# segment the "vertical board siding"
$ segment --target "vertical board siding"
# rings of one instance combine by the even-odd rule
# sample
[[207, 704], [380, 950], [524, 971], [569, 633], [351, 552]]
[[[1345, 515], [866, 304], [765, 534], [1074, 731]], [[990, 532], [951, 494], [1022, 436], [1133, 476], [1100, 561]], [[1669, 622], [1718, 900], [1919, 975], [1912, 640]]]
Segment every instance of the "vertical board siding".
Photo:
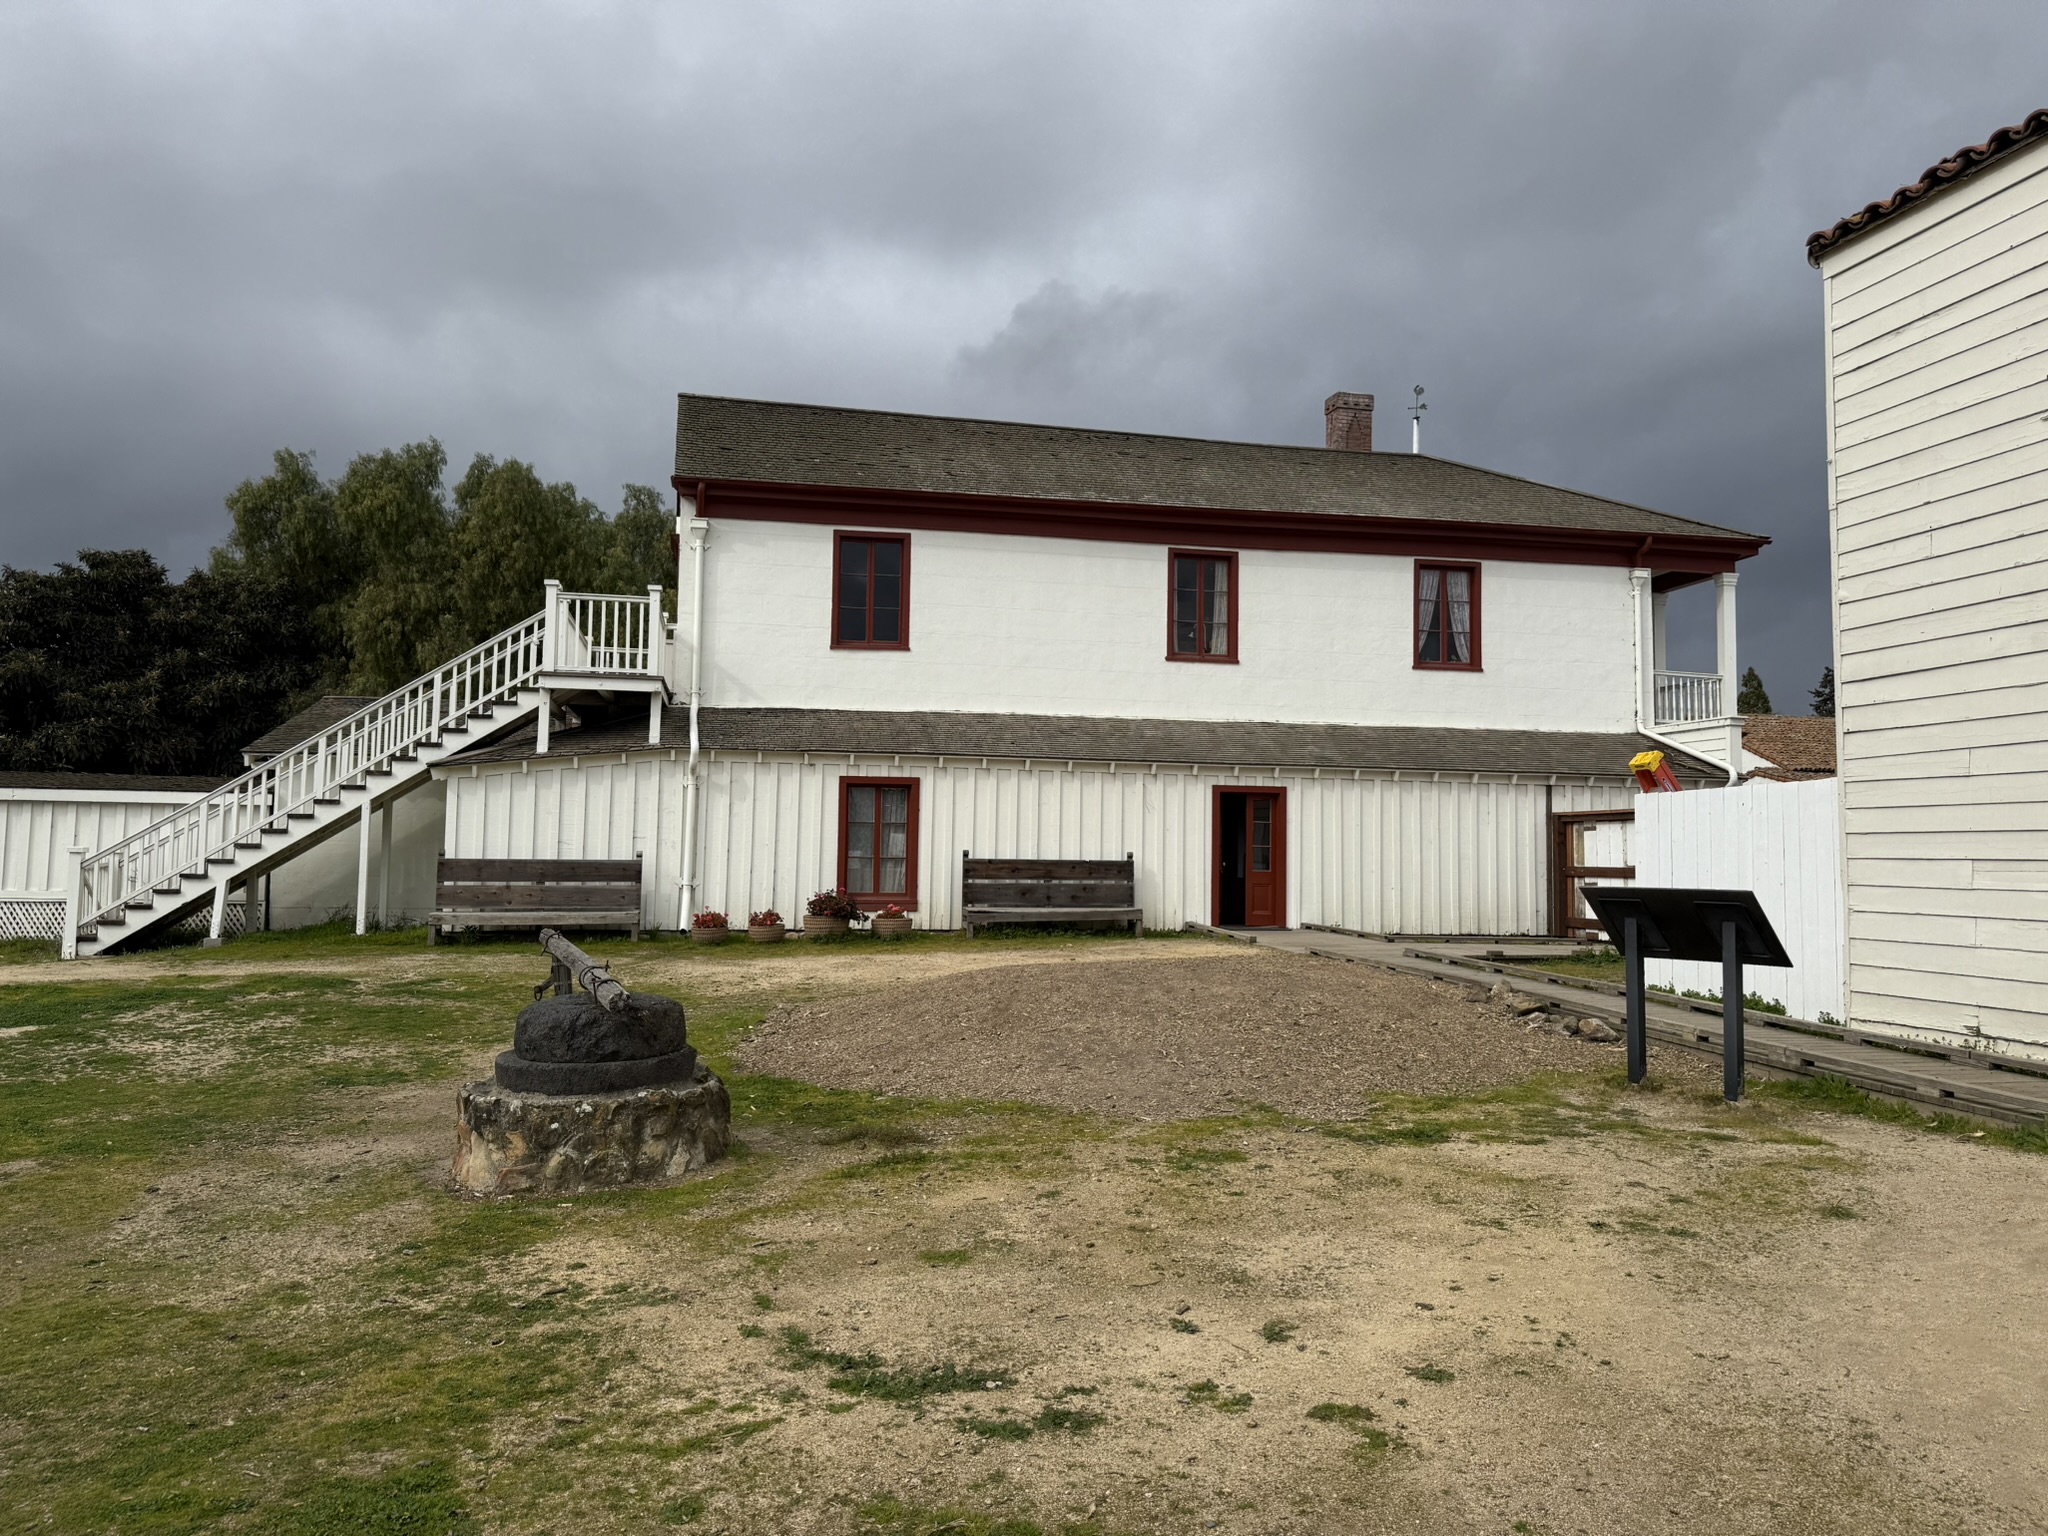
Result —
[[[1745, 969], [1745, 988], [1784, 1006], [1790, 1016], [1815, 1021], [1847, 1017], [1842, 966], [1843, 904], [1840, 882], [1839, 795], [1835, 779], [1793, 784], [1756, 780], [1741, 787], [1716, 791], [1642, 796], [1637, 807], [1634, 848], [1638, 883], [1653, 886], [1753, 890], [1795, 964], [1792, 969], [1761, 967]], [[1654, 986], [1719, 994], [1722, 980], [1719, 965], [1653, 960], [1646, 964], [1646, 980]]]
[[96, 850], [123, 839], [199, 796], [141, 801], [66, 798], [63, 790], [13, 791], [0, 800], [0, 896], [63, 900], [69, 875], [69, 848], [75, 845]]
[[2048, 946], [2048, 796], [2026, 776], [2048, 727], [2048, 407], [2048, 146], [2034, 144], [1825, 259], [1832, 509], [1848, 1021], [1861, 1027], [2048, 1058], [2048, 999], [2037, 962]]
[[[1211, 920], [1213, 807], [1216, 787], [1278, 787], [1287, 791], [1287, 922], [1406, 934], [1541, 934], [1549, 925], [1547, 808], [1624, 809], [1638, 800], [1632, 784], [1577, 786], [1363, 775], [1005, 763], [806, 762], [796, 755], [711, 754], [700, 766], [698, 905], [737, 918], [770, 906], [795, 921], [811, 893], [837, 883], [838, 781], [849, 774], [916, 778], [920, 786], [918, 926], [945, 929], [960, 926], [960, 855], [1036, 858], [1134, 858], [1147, 926], [1170, 928]], [[650, 753], [621, 764], [532, 762], [448, 777], [447, 853], [460, 857], [643, 857], [643, 920], [648, 927], [673, 928], [680, 894], [683, 762]]]

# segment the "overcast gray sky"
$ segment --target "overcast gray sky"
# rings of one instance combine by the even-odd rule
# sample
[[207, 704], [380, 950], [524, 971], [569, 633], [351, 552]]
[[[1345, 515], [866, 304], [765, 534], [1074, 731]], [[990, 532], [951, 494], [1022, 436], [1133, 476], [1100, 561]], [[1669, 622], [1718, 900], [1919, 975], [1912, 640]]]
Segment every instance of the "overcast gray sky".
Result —
[[[621, 481], [665, 484], [677, 389], [1289, 442], [1320, 442], [1322, 397], [1338, 387], [1377, 392], [1386, 436], [1405, 446], [1404, 396], [1426, 384], [1428, 451], [1769, 534], [1777, 542], [1743, 572], [1743, 662], [1759, 666], [1780, 710], [1798, 710], [1828, 656], [1818, 277], [1804, 264], [1803, 237], [2048, 100], [2048, 5], [1947, 0], [1325, 4], [729, 4], [48, 4], [0, 5], [0, 562], [42, 566], [89, 546], [147, 546], [181, 573], [223, 536], [222, 495], [284, 445], [313, 450], [330, 475], [358, 451], [437, 434], [459, 467], [475, 451], [526, 458], [612, 507]], [[1696, 595], [1677, 663], [1710, 665], [1706, 603]]]

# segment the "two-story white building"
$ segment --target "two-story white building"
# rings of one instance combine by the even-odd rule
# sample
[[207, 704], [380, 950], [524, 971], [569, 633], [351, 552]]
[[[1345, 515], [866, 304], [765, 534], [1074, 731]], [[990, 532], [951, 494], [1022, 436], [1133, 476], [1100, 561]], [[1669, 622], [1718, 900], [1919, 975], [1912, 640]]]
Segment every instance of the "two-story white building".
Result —
[[[670, 704], [651, 720], [642, 694], [560, 710], [432, 767], [446, 787], [444, 852], [457, 857], [623, 857], [646, 860], [650, 926], [673, 927], [697, 910], [799, 912], [810, 892], [839, 885], [873, 908], [895, 902], [927, 927], [957, 926], [961, 857], [1134, 857], [1147, 924], [1323, 925], [1387, 932], [1511, 934], [1563, 931], [1585, 832], [1629, 812], [1634, 753], [1664, 746], [1691, 784], [1724, 782], [1735, 756], [1735, 567], [1763, 538], [1421, 455], [1371, 451], [1371, 396], [1336, 394], [1325, 404], [1326, 447], [1273, 446], [682, 395], [675, 461], [681, 606], [666, 655]], [[1684, 675], [1663, 669], [1665, 595], [1699, 582], [1718, 582], [1719, 671]]]

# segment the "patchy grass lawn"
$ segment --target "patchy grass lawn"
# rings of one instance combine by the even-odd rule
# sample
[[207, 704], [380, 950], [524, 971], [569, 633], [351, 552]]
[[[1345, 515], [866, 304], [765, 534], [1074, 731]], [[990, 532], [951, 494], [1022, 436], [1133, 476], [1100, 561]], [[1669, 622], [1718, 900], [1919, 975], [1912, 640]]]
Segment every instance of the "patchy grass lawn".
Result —
[[543, 967], [529, 946], [320, 931], [64, 968], [25, 954], [0, 983], [0, 1528], [60, 1532], [885, 1532], [895, 1536], [1090, 1536], [1163, 1531], [2021, 1531], [2048, 1510], [2047, 1390], [2035, 1365], [2048, 1342], [2047, 1159], [1823, 1085], [1774, 1091], [1733, 1112], [1686, 1086], [1631, 1094], [1608, 1066], [1438, 1099], [1382, 1095], [1364, 1119], [1324, 1123], [1267, 1111], [1150, 1124], [1034, 1105], [869, 1094], [732, 1071], [734, 1048], [779, 1004], [916, 986], [988, 965], [1200, 956], [1195, 945], [1053, 935], [757, 947], [597, 943], [633, 984], [682, 996], [696, 1042], [733, 1088], [736, 1154], [682, 1185], [557, 1201], [463, 1202], [445, 1192], [456, 1083], [484, 1072]]

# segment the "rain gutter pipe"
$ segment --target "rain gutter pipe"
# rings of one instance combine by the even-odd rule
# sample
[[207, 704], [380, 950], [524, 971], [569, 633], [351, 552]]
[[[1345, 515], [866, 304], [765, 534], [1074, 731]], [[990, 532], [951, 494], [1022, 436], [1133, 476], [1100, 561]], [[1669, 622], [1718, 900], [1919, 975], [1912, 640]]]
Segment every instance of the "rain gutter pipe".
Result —
[[701, 484], [696, 498], [678, 497], [678, 534], [684, 533], [683, 523], [687, 512], [688, 547], [692, 558], [692, 590], [689, 689], [689, 754], [686, 774], [677, 929], [687, 934], [697, 906], [695, 860], [700, 742], [701, 659], [703, 628], [705, 550], [711, 525], [698, 514], [703, 501]]

